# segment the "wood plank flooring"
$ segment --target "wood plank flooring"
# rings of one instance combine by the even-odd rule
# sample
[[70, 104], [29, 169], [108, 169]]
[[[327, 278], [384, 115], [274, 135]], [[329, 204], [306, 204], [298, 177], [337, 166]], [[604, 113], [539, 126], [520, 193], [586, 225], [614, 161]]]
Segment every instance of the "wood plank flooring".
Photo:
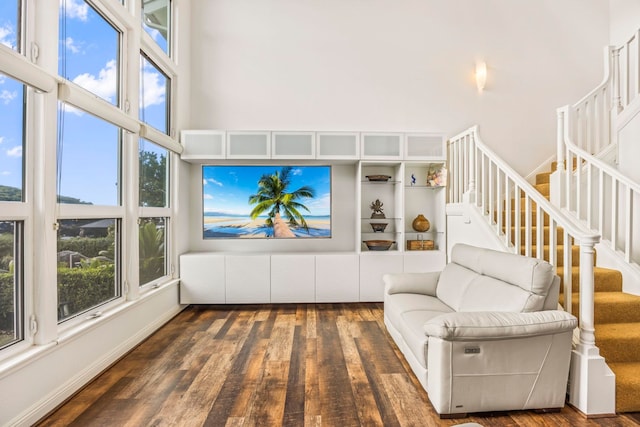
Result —
[[392, 426], [447, 426], [470, 422], [490, 426], [640, 426], [640, 414], [628, 414], [610, 418], [588, 420], [568, 406], [558, 413], [543, 414], [527, 411], [492, 414], [480, 414], [457, 420], [442, 420], [432, 408], [427, 396], [387, 333], [383, 323], [383, 304], [293, 304], [260, 306], [190, 306], [46, 418], [40, 421], [39, 426]]

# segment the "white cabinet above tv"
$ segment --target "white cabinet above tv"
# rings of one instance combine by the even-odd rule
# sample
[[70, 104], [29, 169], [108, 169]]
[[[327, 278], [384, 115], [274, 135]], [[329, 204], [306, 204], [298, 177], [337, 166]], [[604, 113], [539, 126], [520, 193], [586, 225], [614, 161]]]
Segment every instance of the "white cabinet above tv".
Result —
[[227, 130], [182, 130], [181, 135], [181, 142], [184, 148], [181, 159], [193, 163], [204, 163], [214, 160], [240, 159], [251, 160], [278, 159], [356, 161], [361, 160], [442, 160], [446, 155], [446, 144], [443, 134], [424, 132], [361, 132], [319, 131], [249, 131]]

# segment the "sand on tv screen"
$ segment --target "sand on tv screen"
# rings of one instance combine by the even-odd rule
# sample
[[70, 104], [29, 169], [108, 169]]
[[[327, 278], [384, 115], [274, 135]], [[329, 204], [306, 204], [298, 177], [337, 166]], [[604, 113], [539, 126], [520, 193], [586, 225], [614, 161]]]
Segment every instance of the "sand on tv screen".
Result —
[[312, 166], [204, 165], [202, 169], [203, 183], [203, 235], [205, 239], [307, 238], [331, 238], [331, 166]]

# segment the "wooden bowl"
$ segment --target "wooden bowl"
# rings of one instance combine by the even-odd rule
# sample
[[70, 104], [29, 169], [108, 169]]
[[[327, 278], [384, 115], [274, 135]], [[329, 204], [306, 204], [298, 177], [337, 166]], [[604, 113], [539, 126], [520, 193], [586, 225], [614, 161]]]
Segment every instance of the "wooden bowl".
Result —
[[374, 251], [382, 251], [389, 250], [391, 246], [395, 243], [395, 241], [387, 240], [365, 240], [367, 241], [363, 241], [369, 250]]
[[388, 223], [370, 223], [371, 226], [374, 232], [384, 232], [385, 228], [387, 227]]
[[383, 181], [387, 181], [392, 178], [390, 177], [392, 176], [384, 175], [367, 175], [366, 178], [370, 181], [380, 182]]

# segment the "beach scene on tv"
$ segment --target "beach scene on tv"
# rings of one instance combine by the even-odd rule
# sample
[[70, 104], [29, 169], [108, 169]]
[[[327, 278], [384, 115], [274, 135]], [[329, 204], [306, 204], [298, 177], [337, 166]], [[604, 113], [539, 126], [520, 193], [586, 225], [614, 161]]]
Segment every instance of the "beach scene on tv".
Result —
[[203, 183], [203, 235], [204, 239], [222, 238], [331, 238], [331, 166], [283, 166], [245, 165], [241, 166], [215, 165], [206, 165], [202, 167]]

